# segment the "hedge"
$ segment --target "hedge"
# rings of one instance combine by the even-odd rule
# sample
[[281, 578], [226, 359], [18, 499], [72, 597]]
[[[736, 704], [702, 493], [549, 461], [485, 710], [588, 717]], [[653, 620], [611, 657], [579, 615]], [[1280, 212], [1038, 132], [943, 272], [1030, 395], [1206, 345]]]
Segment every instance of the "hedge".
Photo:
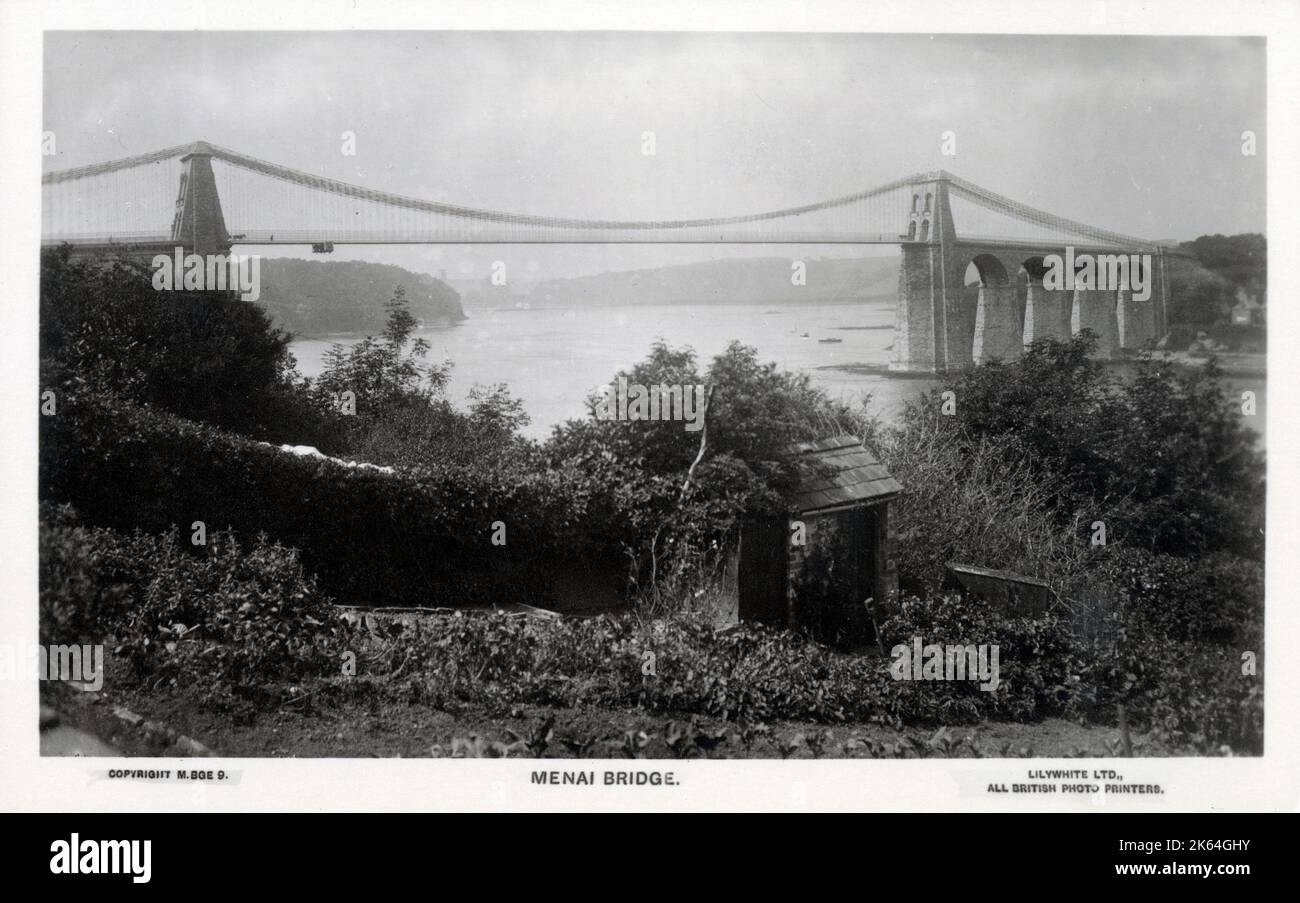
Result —
[[[202, 424], [100, 393], [61, 394], [56, 415], [41, 417], [40, 498], [74, 505], [88, 522], [122, 529], [179, 530], [188, 548], [192, 522], [202, 520], [208, 533], [227, 528], [250, 536], [259, 532], [300, 550], [304, 566], [318, 577], [324, 590], [340, 600], [383, 605], [474, 606], [507, 600], [547, 606], [555, 601], [555, 574], [583, 566], [595, 556], [608, 556], [583, 520], [587, 499], [577, 479], [561, 471], [510, 474], [467, 468], [406, 470], [390, 474], [374, 468], [349, 467], [328, 459], [300, 456]], [[492, 544], [493, 524], [505, 523], [505, 545]]]

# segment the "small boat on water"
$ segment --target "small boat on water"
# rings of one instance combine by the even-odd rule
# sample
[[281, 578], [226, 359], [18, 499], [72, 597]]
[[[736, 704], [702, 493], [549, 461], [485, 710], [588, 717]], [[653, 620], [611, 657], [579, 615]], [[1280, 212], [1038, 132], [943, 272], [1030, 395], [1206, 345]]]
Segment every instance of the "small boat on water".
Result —
[[825, 344], [842, 343], [844, 340], [837, 338], [825, 338], [817, 340], [820, 343]]

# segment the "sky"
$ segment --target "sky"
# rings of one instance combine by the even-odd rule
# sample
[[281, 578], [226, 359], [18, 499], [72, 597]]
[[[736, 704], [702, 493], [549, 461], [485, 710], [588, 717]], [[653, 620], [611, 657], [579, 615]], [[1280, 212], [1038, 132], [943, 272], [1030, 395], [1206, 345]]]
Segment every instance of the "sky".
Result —
[[[55, 134], [58, 154], [45, 160], [46, 170], [95, 163], [202, 139], [258, 158], [368, 187], [474, 207], [548, 215], [619, 219], [693, 218], [756, 212], [844, 195], [910, 174], [941, 167], [1000, 194], [1091, 224], [1153, 239], [1189, 239], [1201, 234], [1265, 231], [1265, 41], [1258, 38], [546, 32], [47, 32], [44, 71], [44, 127]], [[333, 259], [374, 259], [459, 278], [483, 278], [499, 258], [514, 272], [542, 278], [740, 255], [849, 256], [845, 248], [584, 246], [472, 247], [339, 249]], [[1242, 132], [1256, 133], [1258, 155], [1242, 154]], [[342, 154], [344, 131], [356, 134], [356, 156]], [[955, 133], [956, 156], [941, 153], [944, 132]], [[645, 132], [654, 132], [654, 155], [643, 154]]]

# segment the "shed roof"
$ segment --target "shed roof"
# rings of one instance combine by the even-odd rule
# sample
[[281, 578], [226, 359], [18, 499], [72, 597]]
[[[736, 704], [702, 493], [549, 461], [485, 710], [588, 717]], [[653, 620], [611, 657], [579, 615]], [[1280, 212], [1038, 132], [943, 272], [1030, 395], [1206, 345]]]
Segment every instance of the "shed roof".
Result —
[[902, 486], [869, 449], [854, 436], [843, 436], [794, 444], [787, 449], [787, 455], [793, 458], [800, 474], [800, 481], [791, 506], [798, 512], [811, 512], [860, 503], [882, 501], [901, 492]]

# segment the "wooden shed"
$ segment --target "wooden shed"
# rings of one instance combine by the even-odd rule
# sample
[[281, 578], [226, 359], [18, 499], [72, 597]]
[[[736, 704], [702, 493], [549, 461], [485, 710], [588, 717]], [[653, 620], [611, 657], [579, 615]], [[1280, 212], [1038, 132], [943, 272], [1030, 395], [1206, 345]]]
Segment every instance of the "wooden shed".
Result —
[[730, 563], [728, 585], [735, 589], [737, 618], [786, 627], [804, 627], [828, 642], [856, 643], [872, 638], [864, 601], [869, 598], [882, 600], [897, 587], [896, 571], [891, 558], [889, 502], [903, 489], [874, 454], [855, 437], [844, 436], [797, 444], [787, 450], [801, 477], [785, 516], [748, 520], [740, 530], [739, 545]]

